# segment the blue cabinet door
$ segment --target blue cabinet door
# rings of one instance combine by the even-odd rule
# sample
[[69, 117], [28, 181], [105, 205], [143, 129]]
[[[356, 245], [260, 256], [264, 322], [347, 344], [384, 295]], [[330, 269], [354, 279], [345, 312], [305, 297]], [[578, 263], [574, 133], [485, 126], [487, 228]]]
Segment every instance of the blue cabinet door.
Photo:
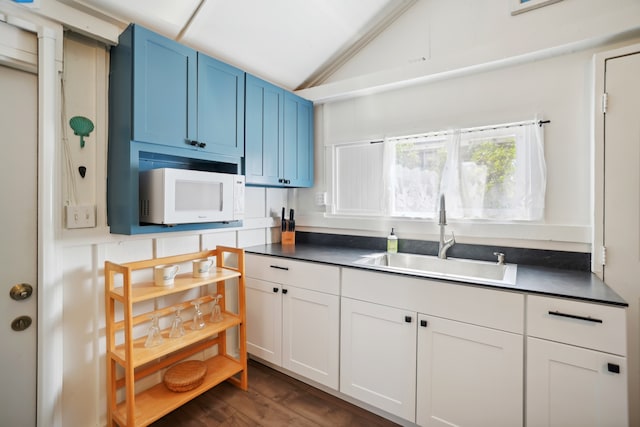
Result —
[[132, 140], [183, 148], [188, 146], [188, 141], [196, 139], [197, 77], [197, 55], [196, 51], [139, 26], [133, 26], [133, 121]]
[[284, 105], [283, 171], [283, 175], [287, 181], [286, 185], [294, 187], [312, 187], [314, 174], [313, 114], [313, 103], [289, 92], [285, 92]]
[[284, 90], [251, 75], [246, 74], [245, 103], [245, 175], [247, 184], [262, 185], [281, 185], [283, 169], [281, 158], [283, 135], [283, 116]]
[[198, 147], [210, 152], [237, 157], [242, 157], [244, 153], [244, 130], [245, 72], [200, 53], [198, 53], [198, 96], [197, 135]]

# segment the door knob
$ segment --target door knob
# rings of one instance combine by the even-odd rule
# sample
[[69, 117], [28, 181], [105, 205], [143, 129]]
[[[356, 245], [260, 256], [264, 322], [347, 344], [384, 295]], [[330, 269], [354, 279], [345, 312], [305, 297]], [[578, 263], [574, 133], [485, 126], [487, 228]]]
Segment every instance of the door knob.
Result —
[[28, 316], [20, 316], [18, 317], [12, 321], [11, 326], [12, 330], [17, 331], [23, 331], [30, 327], [30, 326], [32, 322], [32, 318]]
[[10, 297], [14, 300], [18, 301], [23, 300], [28, 298], [32, 295], [33, 291], [33, 287], [30, 285], [25, 283], [21, 283], [13, 286], [10, 291]]

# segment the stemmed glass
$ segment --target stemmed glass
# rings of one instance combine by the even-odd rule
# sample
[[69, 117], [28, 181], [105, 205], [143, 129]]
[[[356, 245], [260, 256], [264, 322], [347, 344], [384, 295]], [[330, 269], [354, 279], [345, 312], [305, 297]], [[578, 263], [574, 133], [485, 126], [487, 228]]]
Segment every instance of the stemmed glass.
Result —
[[159, 320], [158, 316], [154, 314], [155, 315], [151, 315], [151, 326], [150, 326], [147, 334], [147, 338], [144, 345], [146, 348], [157, 346], [163, 343], [165, 341], [162, 337], [159, 325]]
[[173, 320], [171, 330], [169, 336], [171, 338], [177, 338], [181, 337], [185, 335], [185, 331], [183, 325], [183, 321], [180, 315], [181, 309], [180, 307], [175, 307], [175, 316]]
[[221, 312], [221, 308], [219, 304], [219, 299], [221, 299], [222, 295], [220, 294], [215, 297], [214, 298], [214, 305], [212, 309], [210, 318], [210, 322], [219, 322], [223, 321], [223, 316]]
[[191, 303], [195, 308], [195, 312], [191, 326], [192, 331], [193, 330], [199, 330], [204, 328], [205, 327], [205, 323], [203, 314], [201, 310], [200, 309], [200, 302], [198, 301], [194, 301]]

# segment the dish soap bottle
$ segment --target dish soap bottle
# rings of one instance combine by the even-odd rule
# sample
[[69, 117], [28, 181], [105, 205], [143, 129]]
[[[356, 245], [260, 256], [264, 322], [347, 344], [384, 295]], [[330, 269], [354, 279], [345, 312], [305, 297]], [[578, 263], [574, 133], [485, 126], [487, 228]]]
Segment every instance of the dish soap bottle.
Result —
[[397, 237], [394, 232], [394, 228], [392, 228], [391, 233], [388, 235], [387, 240], [387, 252], [392, 253], [397, 253], [398, 251], [398, 241]]

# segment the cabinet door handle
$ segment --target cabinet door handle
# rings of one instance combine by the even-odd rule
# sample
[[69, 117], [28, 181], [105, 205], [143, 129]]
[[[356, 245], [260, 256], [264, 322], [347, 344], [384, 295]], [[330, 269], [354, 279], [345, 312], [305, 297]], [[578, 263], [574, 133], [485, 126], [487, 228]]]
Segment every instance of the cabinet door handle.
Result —
[[412, 316], [405, 316], [405, 318], [404, 319], [406, 323], [411, 323], [412, 321]]
[[593, 318], [589, 316], [582, 316], [565, 313], [563, 313], [559, 311], [548, 311], [548, 314], [551, 315], [555, 316], [568, 318], [580, 320], [597, 323], [603, 323], [603, 320], [595, 318]]
[[276, 287], [273, 287], [273, 292], [276, 293], [280, 290]]
[[289, 269], [288, 267], [284, 267], [275, 265], [270, 265], [271, 268], [283, 270], [288, 271]]
[[607, 366], [607, 370], [612, 373], [619, 374], [620, 372], [620, 367], [618, 364], [608, 363]]
[[283, 294], [287, 294], [288, 292], [288, 290], [283, 288], [282, 291]]
[[423, 327], [427, 327], [428, 325], [428, 321], [426, 320], [420, 320], [420, 326]]

